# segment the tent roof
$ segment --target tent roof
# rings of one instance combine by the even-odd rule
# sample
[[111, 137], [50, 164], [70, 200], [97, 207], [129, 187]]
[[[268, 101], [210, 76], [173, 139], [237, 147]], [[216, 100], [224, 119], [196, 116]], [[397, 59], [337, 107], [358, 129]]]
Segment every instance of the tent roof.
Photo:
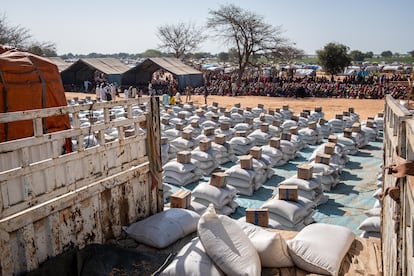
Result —
[[182, 75], [197, 74], [201, 74], [203, 73], [199, 71], [183, 63], [183, 62], [176, 58], [150, 58], [144, 61], [143, 60], [142, 66], [149, 66], [148, 62], [149, 63], [154, 63], [160, 67], [168, 71], [174, 75]]
[[77, 68], [83, 64], [85, 64], [90, 67], [98, 70], [108, 75], [114, 75], [119, 74], [119, 75], [129, 70], [131, 68], [119, 60], [115, 58], [82, 58], [84, 59], [80, 59], [66, 69], [69, 70], [73, 69], [77, 70]]
[[47, 57], [47, 59], [48, 59], [58, 67], [59, 72], [63, 71], [64, 70], [69, 67], [72, 63], [65, 62], [62, 58], [58, 57]]

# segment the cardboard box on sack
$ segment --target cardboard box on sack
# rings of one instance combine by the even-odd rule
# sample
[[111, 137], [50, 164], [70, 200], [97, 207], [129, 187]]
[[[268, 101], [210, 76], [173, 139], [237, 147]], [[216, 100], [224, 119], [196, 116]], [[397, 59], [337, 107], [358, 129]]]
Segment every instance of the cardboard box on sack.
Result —
[[321, 163], [324, 164], [329, 165], [330, 161], [331, 155], [323, 153], [318, 153], [316, 156], [315, 162], [317, 163]]
[[280, 185], [278, 188], [278, 196], [280, 200], [294, 201], [297, 202], [298, 200], [298, 186], [296, 185]]
[[217, 134], [215, 137], [214, 143], [215, 142], [217, 144], [223, 145], [226, 141], [226, 137], [225, 134]]
[[239, 158], [240, 162], [240, 167], [243, 169], [252, 169], [253, 165], [253, 157], [250, 155], [244, 155], [246, 156], [242, 156]]
[[187, 209], [191, 204], [191, 191], [181, 189], [177, 191], [170, 196], [170, 207], [173, 208], [182, 208]]
[[210, 185], [221, 188], [226, 187], [227, 183], [227, 180], [228, 174], [227, 174], [223, 172], [215, 172], [217, 173], [213, 173], [210, 178]]
[[261, 209], [257, 209], [250, 208], [246, 209], [246, 222], [250, 223], [263, 227], [268, 227], [269, 219], [268, 213], [268, 209], [267, 208]]
[[262, 148], [257, 146], [252, 147], [249, 151], [249, 154], [253, 156], [253, 158], [258, 159], [260, 159], [262, 154]]
[[324, 153], [327, 154], [331, 155], [334, 154], [335, 150], [335, 148], [336, 144], [331, 142], [326, 142], [328, 143], [325, 143], [324, 149]]
[[181, 151], [177, 153], [177, 161], [180, 163], [185, 164], [190, 163], [191, 159], [191, 152], [189, 151]]
[[313, 174], [313, 166], [310, 164], [302, 164], [298, 166], [297, 171], [297, 176], [299, 179], [308, 180], [312, 178]]
[[211, 147], [211, 140], [207, 138], [203, 138], [205, 139], [200, 140], [199, 145], [199, 149], [204, 152], [207, 152]]

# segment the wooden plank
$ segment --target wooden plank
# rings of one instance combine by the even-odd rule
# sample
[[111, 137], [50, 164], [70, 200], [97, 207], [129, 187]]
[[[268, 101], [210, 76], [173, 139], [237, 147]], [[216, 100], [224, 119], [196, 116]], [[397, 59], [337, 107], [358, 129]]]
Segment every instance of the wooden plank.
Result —
[[14, 261], [11, 253], [12, 251], [10, 240], [10, 236], [9, 233], [0, 228], [0, 262], [1, 274], [4, 275], [11, 275], [15, 272], [14, 265]]

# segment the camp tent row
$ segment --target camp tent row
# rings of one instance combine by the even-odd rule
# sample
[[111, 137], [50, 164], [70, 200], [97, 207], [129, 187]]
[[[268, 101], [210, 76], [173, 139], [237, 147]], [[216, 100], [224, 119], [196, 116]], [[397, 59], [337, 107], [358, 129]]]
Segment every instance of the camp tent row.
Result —
[[61, 71], [62, 82], [65, 86], [69, 85], [82, 86], [85, 80], [93, 80], [95, 71], [97, 70], [105, 74], [110, 83], [116, 83], [124, 86], [148, 84], [152, 77], [153, 73], [160, 69], [164, 70], [171, 73], [177, 81], [178, 85], [178, 89], [182, 90], [187, 86], [198, 87], [203, 85], [203, 76], [201, 72], [187, 65], [175, 58], [149, 58], [132, 68], [123, 63], [119, 60], [114, 58], [82, 58]]

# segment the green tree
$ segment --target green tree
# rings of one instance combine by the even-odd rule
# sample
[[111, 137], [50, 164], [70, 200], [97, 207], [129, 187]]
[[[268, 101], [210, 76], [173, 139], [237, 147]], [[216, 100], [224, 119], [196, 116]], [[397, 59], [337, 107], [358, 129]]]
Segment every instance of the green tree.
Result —
[[371, 59], [373, 58], [374, 54], [372, 51], [367, 52], [365, 53], [365, 57]]
[[203, 34], [201, 28], [196, 27], [194, 23], [183, 23], [181, 22], [174, 25], [163, 25], [158, 27], [157, 32], [157, 37], [160, 39], [161, 43], [159, 46], [160, 49], [172, 50], [175, 57], [181, 59], [187, 54], [197, 49], [200, 44], [207, 38]]
[[218, 55], [218, 59], [223, 62], [228, 62], [229, 60], [230, 54], [227, 52], [220, 52]]
[[281, 28], [272, 26], [264, 22], [263, 17], [249, 11], [244, 10], [234, 5], [221, 6], [218, 10], [210, 10], [209, 13], [212, 16], [207, 19], [207, 26], [217, 38], [222, 40], [231, 47], [235, 47], [237, 55], [238, 69], [236, 83], [239, 87], [244, 73], [248, 65], [252, 64], [252, 58], [256, 55], [270, 55], [278, 50], [282, 46], [286, 46], [287, 40], [281, 37]]
[[350, 65], [351, 59], [347, 53], [349, 49], [348, 47], [342, 44], [332, 43], [325, 45], [323, 49], [317, 51], [318, 60], [323, 68], [328, 73], [332, 76], [341, 72], [348, 66]]
[[160, 57], [164, 56], [163, 55], [161, 51], [153, 49], [149, 49], [147, 50], [141, 54], [143, 58]]
[[384, 51], [381, 53], [381, 57], [386, 58], [390, 58], [394, 55], [393, 54], [391, 51], [387, 50], [388, 51]]
[[364, 61], [364, 60], [366, 57], [366, 55], [360, 51], [358, 50], [354, 50], [350, 52], [349, 55], [352, 61]]

